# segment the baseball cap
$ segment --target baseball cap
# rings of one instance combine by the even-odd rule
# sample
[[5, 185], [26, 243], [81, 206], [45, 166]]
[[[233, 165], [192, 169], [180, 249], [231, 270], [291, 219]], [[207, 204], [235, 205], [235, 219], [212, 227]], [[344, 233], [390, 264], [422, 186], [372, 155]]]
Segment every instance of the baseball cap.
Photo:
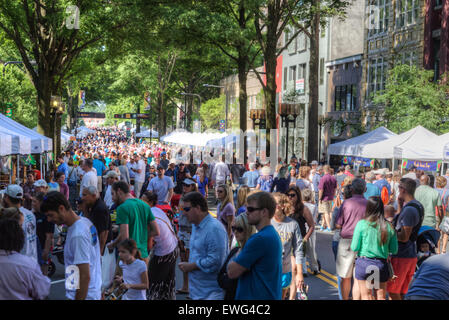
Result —
[[118, 178], [118, 175], [116, 171], [111, 170], [111, 171], [108, 172], [103, 178], [107, 179], [108, 178]]
[[165, 169], [162, 165], [158, 165], [157, 168], [157, 170], [164, 169], [165, 171]]
[[318, 161], [317, 160], [313, 160], [311, 163], [311, 165], [318, 165]]
[[183, 184], [191, 185], [196, 183], [194, 182], [196, 181], [191, 180], [193, 179], [186, 178], [183, 180]]
[[9, 197], [17, 199], [22, 199], [23, 197], [23, 190], [20, 186], [15, 184], [10, 184], [12, 185], [8, 185], [8, 187], [1, 193], [7, 194]]
[[35, 188], [36, 187], [48, 187], [48, 186], [47, 182], [43, 179], [40, 179], [38, 180], [34, 183]]

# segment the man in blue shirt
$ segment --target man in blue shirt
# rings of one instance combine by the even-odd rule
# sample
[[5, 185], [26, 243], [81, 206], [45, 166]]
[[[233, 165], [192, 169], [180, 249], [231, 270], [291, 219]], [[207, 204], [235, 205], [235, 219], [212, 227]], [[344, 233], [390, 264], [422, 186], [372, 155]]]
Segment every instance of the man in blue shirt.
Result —
[[103, 172], [107, 170], [107, 169], [104, 163], [100, 160], [99, 161], [99, 157], [97, 153], [94, 154], [93, 167], [96, 169], [98, 182], [97, 183], [97, 189], [100, 194], [102, 191], [102, 182]]
[[374, 178], [375, 180], [374, 174], [373, 172], [369, 172], [365, 174], [366, 186], [366, 190], [364, 194], [364, 196], [367, 200], [368, 199], [372, 196], [381, 196], [381, 192], [379, 188], [375, 185], [373, 184]]
[[281, 281], [282, 271], [282, 243], [280, 237], [271, 223], [271, 219], [274, 215], [276, 208], [276, 201], [270, 193], [261, 191], [247, 197], [247, 209], [248, 223], [255, 226], [258, 232], [250, 237], [236, 259], [228, 264], [228, 277], [232, 279], [238, 278], [238, 282], [235, 299], [238, 300], [281, 300], [282, 296], [282, 285]]
[[147, 190], [151, 191], [157, 194], [158, 198], [158, 204], [170, 203], [173, 193], [174, 183], [170, 177], [164, 175], [165, 171], [163, 167], [160, 164], [157, 168], [157, 176], [152, 179], [151, 180], [148, 185]]
[[65, 177], [65, 178], [64, 182], [67, 183], [67, 180], [69, 176], [69, 171], [67, 163], [65, 163], [64, 158], [64, 154], [62, 154], [58, 156], [58, 160], [60, 164], [58, 167], [57, 172], [63, 172]]
[[386, 174], [384, 170], [382, 169], [380, 169], [374, 172], [374, 173], [376, 176], [376, 180], [374, 183], [374, 185], [378, 187], [381, 193], [384, 186], [385, 187], [386, 187], [388, 191], [388, 195], [390, 198], [391, 193], [391, 189], [390, 185], [385, 178]]
[[254, 163], [250, 163], [249, 167], [250, 169], [250, 171], [245, 172], [242, 177], [243, 183], [245, 183], [248, 187], [253, 188], [255, 188], [257, 185], [257, 181], [259, 177], [259, 173], [256, 169], [256, 164]]
[[189, 276], [189, 293], [191, 298], [195, 300], [224, 300], [224, 290], [218, 286], [217, 275], [227, 256], [228, 252], [228, 236], [224, 227], [221, 222], [211, 216], [208, 212], [207, 200], [198, 192], [190, 192], [183, 196], [181, 200], [182, 213], [192, 225], [192, 232], [189, 245], [190, 249], [189, 262], [183, 262], [179, 263], [179, 268]]

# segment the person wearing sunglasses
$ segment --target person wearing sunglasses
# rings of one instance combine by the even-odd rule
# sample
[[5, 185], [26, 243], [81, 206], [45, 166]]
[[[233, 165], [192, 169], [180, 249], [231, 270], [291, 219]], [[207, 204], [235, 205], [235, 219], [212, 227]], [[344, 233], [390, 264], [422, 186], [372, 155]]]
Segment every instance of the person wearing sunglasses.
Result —
[[190, 240], [190, 253], [189, 262], [180, 262], [178, 266], [183, 272], [188, 273], [189, 279], [189, 293], [191, 298], [195, 300], [223, 300], [224, 296], [224, 290], [219, 287], [217, 280], [218, 273], [225, 260], [228, 253], [228, 239], [226, 231], [221, 223], [209, 214], [207, 200], [198, 192], [189, 192], [182, 197], [181, 202], [182, 212], [192, 224], [192, 234]]
[[247, 203], [248, 203], [247, 210], [248, 223], [256, 228], [258, 232], [250, 237], [235, 260], [229, 263], [227, 269], [229, 279], [238, 279], [238, 285], [235, 297], [236, 300], [281, 300], [282, 296], [281, 278], [282, 274], [282, 242], [277, 232], [271, 223], [271, 220], [275, 213], [276, 207], [276, 202], [272, 195], [267, 192], [259, 191], [248, 196]]
[[218, 200], [221, 201], [217, 207], [217, 218], [223, 225], [226, 229], [229, 237], [229, 242], [231, 242], [232, 237], [232, 233], [231, 226], [235, 216], [235, 210], [233, 198], [233, 194], [230, 186], [222, 184], [217, 187], [216, 195]]
[[224, 300], [234, 300], [237, 287], [238, 281], [237, 279], [230, 279], [227, 274], [227, 266], [230, 261], [235, 259], [244, 247], [246, 243], [251, 236], [257, 232], [254, 226], [249, 224], [248, 221], [247, 213], [245, 212], [236, 217], [232, 225], [232, 231], [238, 244], [230, 252], [218, 275], [217, 280], [221, 288], [225, 289], [225, 296]]

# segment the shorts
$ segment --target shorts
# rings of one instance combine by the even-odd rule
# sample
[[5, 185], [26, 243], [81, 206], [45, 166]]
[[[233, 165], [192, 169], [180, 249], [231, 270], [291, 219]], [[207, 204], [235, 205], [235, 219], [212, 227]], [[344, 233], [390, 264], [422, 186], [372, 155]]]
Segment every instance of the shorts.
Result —
[[408, 290], [409, 285], [415, 272], [417, 262], [417, 258], [402, 258], [392, 257], [391, 262], [396, 278], [387, 282], [387, 290], [389, 293], [400, 294], [406, 294]]
[[[368, 277], [375, 280], [380, 283], [387, 282], [389, 278], [389, 271], [387, 262], [385, 259], [381, 259], [364, 257], [360, 257], [356, 259], [355, 266], [355, 278], [358, 280], [367, 280]], [[378, 275], [378, 280], [376, 275], [374, 275], [375, 269], [379, 270]]]
[[283, 289], [288, 288], [290, 286], [292, 279], [292, 272], [287, 272], [289, 273], [283, 273], [281, 277], [282, 290]]
[[350, 246], [351, 246], [352, 239], [345, 239], [341, 238], [339, 242], [337, 251], [336, 268], [336, 272], [339, 277], [344, 278], [351, 278], [353, 273], [354, 264], [357, 254], [351, 250]]
[[321, 201], [319, 204], [319, 213], [331, 214], [332, 210], [332, 201]]

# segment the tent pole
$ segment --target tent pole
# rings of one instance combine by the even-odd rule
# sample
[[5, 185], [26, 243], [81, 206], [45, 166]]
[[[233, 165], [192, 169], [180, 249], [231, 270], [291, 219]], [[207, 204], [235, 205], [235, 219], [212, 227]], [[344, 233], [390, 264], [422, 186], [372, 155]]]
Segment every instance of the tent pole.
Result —
[[42, 177], [42, 166], [43, 168], [42, 163], [42, 152], [40, 155], [40, 171]]
[[9, 184], [12, 184], [12, 177], [13, 171], [11, 166], [12, 162], [12, 157], [10, 154], [8, 163], [9, 169]]
[[17, 167], [16, 184], [19, 184], [20, 176], [20, 156], [18, 153], [17, 158]]
[[395, 159], [393, 156], [392, 163], [392, 171], [396, 170], [395, 169]]

